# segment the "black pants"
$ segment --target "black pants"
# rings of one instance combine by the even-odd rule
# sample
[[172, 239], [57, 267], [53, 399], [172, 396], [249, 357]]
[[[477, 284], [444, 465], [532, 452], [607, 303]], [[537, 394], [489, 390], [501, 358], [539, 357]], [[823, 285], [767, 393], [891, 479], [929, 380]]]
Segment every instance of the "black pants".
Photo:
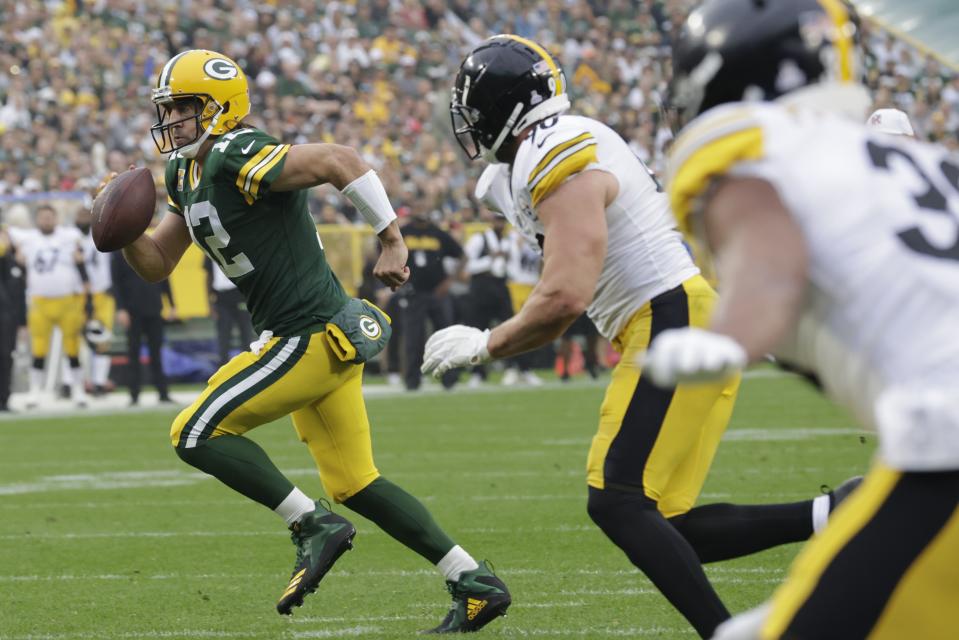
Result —
[[[421, 378], [420, 368], [422, 364], [427, 332], [427, 320], [430, 324], [434, 332], [452, 325], [452, 302], [448, 296], [438, 296], [431, 292], [413, 292], [407, 295], [407, 304], [404, 315], [404, 335], [405, 367], [404, 378], [407, 389], [414, 390], [420, 386]], [[458, 371], [450, 371], [443, 375], [442, 382], [445, 388], [452, 387], [458, 375]]]
[[[513, 313], [512, 301], [505, 278], [499, 278], [485, 274], [478, 274], [471, 277], [469, 294], [470, 306], [470, 317], [467, 324], [480, 329], [491, 329], [495, 323], [501, 323], [512, 317]], [[525, 353], [508, 360], [510, 366], [515, 365], [522, 371], [528, 371], [530, 367], [531, 353]], [[473, 371], [486, 379], [486, 367], [482, 365], [474, 366]]]
[[11, 390], [13, 357], [12, 353], [15, 346], [17, 328], [11, 313], [0, 312], [0, 409], [6, 409]]
[[161, 349], [163, 342], [163, 319], [159, 316], [142, 316], [131, 313], [127, 338], [128, 342], [128, 353], [130, 368], [130, 375], [129, 382], [131, 399], [137, 400], [140, 392], [142, 383], [141, 372], [140, 353], [143, 335], [146, 336], [149, 355], [151, 378], [161, 397], [166, 397], [168, 393], [168, 384], [162, 368]]
[[494, 322], [502, 322], [512, 317], [512, 304], [505, 278], [498, 278], [485, 274], [475, 274], [470, 281], [470, 299], [472, 312], [469, 324], [480, 329], [488, 329], [492, 327]]
[[405, 310], [407, 305], [406, 293], [396, 293], [389, 298], [385, 311], [392, 321], [391, 325], [392, 335], [387, 348], [386, 363], [386, 371], [391, 374], [398, 374], [402, 372], [402, 359], [401, 355], [404, 343]]
[[226, 363], [230, 357], [229, 352], [234, 343], [233, 338], [233, 329], [236, 327], [239, 334], [241, 350], [245, 349], [255, 338], [253, 330], [251, 317], [245, 306], [245, 301], [241, 292], [237, 289], [216, 292], [214, 307], [217, 315], [216, 320], [218, 351], [221, 365]]

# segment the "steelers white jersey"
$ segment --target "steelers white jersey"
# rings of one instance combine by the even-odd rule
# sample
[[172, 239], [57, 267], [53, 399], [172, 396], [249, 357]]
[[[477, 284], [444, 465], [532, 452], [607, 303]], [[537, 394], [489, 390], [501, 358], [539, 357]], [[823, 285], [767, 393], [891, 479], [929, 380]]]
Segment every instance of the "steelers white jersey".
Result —
[[771, 104], [737, 105], [716, 108], [694, 122], [673, 145], [670, 160], [670, 198], [682, 227], [697, 226], [697, 204], [716, 177], [724, 175], [762, 178], [773, 185], [803, 233], [809, 255], [808, 290], [799, 322], [788, 338], [774, 351], [778, 357], [817, 374], [828, 392], [870, 426], [882, 428], [882, 416], [875, 403], [887, 391], [906, 388], [947, 389], [949, 398], [959, 397], [959, 159], [938, 147], [870, 131], [863, 125], [837, 116]]
[[110, 256], [97, 250], [91, 235], [87, 233], [82, 235], [81, 246], [83, 251], [85, 268], [87, 272], [92, 293], [104, 293], [112, 288], [112, 276], [110, 266]]
[[[583, 171], [598, 169], [609, 172], [618, 180], [618, 196], [606, 209], [607, 251], [603, 268], [588, 313], [602, 335], [609, 339], [616, 337], [634, 313], [655, 296], [673, 288], [699, 273], [683, 243], [669, 210], [667, 198], [650, 172], [615, 132], [600, 122], [580, 116], [560, 116], [542, 121], [521, 144], [509, 172], [498, 168], [487, 192], [499, 200], [505, 199], [504, 192], [509, 193], [509, 203], [502, 212], [529, 241], [541, 246], [548, 240], [535, 208], [569, 178]], [[502, 183], [508, 175], [509, 181], [505, 189]]]
[[75, 253], [80, 243], [81, 237], [79, 230], [74, 227], [57, 226], [51, 234], [45, 234], [35, 229], [19, 232], [12, 236], [19, 252], [24, 256], [28, 297], [61, 297], [82, 292], [82, 283], [75, 259]]

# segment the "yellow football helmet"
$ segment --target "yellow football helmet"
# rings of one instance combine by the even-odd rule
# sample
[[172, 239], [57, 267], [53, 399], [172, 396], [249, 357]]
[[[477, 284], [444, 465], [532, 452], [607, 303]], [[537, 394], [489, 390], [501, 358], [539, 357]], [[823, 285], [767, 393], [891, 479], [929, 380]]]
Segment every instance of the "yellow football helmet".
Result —
[[[237, 63], [225, 55], [206, 50], [190, 50], [178, 54], [169, 60], [163, 68], [152, 92], [152, 101], [156, 107], [158, 119], [150, 131], [161, 154], [178, 150], [184, 157], [193, 158], [201, 145], [209, 136], [218, 136], [233, 130], [250, 111], [249, 82]], [[196, 120], [196, 137], [190, 142], [177, 146], [170, 133], [171, 127], [192, 118]], [[196, 114], [173, 122], [168, 120], [173, 102], [186, 99], [198, 100], [198, 108]]]

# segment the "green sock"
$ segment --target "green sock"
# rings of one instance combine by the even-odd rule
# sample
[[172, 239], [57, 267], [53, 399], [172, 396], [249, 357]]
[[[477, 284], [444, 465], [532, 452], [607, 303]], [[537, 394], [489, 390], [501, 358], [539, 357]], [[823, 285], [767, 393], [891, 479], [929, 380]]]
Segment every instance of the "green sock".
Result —
[[262, 448], [253, 441], [241, 436], [223, 435], [198, 442], [195, 448], [186, 448], [178, 447], [174, 450], [183, 461], [216, 478], [231, 488], [249, 498], [273, 510], [293, 491], [294, 486], [275, 466]]
[[372, 521], [395, 539], [426, 559], [432, 564], [437, 563], [456, 545], [439, 526], [425, 507], [413, 496], [383, 477], [379, 477], [358, 493], [343, 502], [345, 506]]

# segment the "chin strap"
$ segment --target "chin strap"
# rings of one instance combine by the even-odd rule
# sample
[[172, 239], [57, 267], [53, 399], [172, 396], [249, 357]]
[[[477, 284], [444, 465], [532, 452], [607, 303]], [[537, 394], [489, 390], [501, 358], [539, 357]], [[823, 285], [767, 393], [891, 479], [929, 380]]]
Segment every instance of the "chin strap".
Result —
[[200, 147], [211, 134], [213, 130], [217, 125], [219, 118], [223, 113], [223, 107], [214, 101], [219, 107], [217, 113], [212, 116], [210, 123], [201, 136], [191, 143], [178, 150], [181, 156], [188, 159], [194, 159]]

